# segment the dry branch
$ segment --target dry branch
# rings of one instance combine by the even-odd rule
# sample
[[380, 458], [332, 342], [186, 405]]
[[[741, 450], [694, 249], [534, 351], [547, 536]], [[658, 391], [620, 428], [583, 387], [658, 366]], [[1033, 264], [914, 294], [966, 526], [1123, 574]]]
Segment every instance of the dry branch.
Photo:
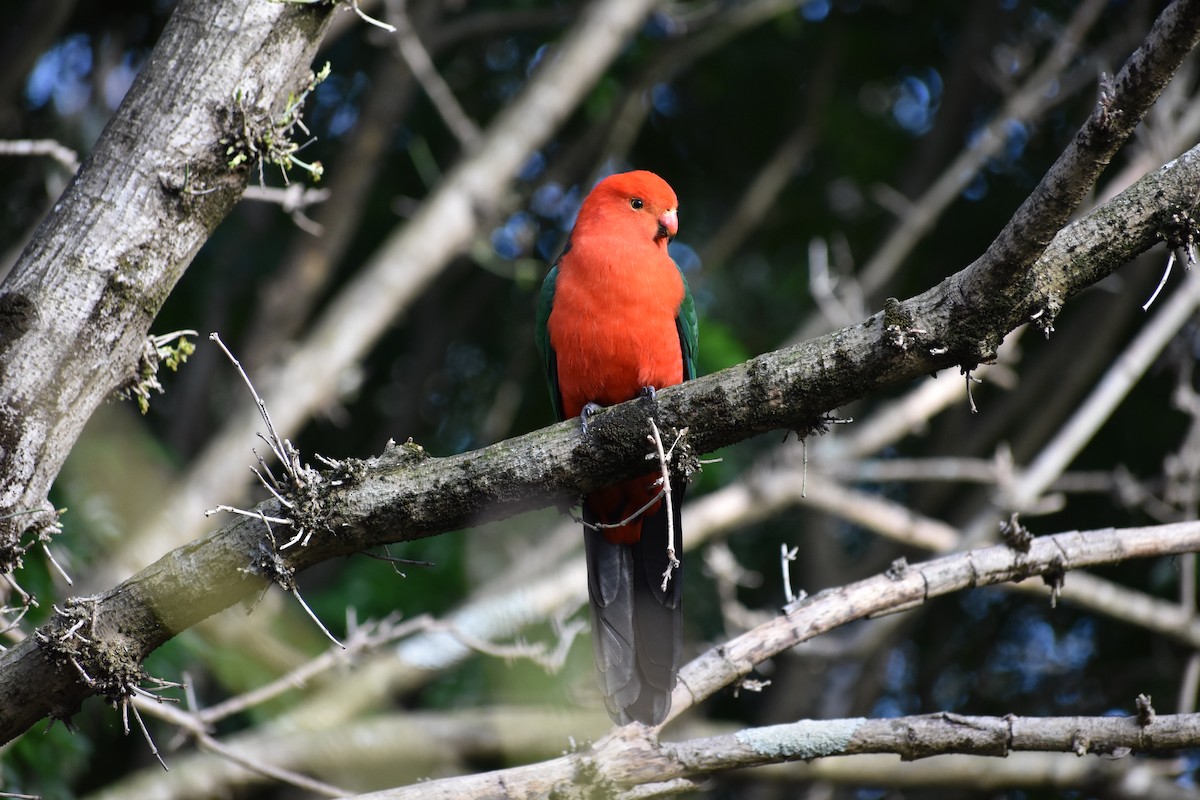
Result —
[[57, 141], [50, 139], [41, 139], [37, 140], [0, 140], [0, 156], [48, 156], [58, 163], [70, 173], [74, 174], [79, 168], [79, 158], [77, 152]]
[[908, 788], [940, 788], [958, 792], [1015, 789], [1077, 790], [1081, 792], [1109, 792], [1111, 798], [1159, 800], [1194, 800], [1195, 792], [1174, 780], [1185, 770], [1181, 759], [1082, 759], [1072, 754], [1029, 752], [1017, 752], [1003, 759], [961, 755], [934, 756], [901, 766], [899, 757], [887, 755], [865, 755], [791, 763], [759, 770], [757, 776], [765, 780], [800, 782], [824, 781], [840, 785], [885, 785], [894, 790]]
[[[896, 753], [909, 760], [944, 753], [967, 753], [1000, 757], [1023, 750], [1122, 755], [1132, 752], [1167, 752], [1192, 745], [1200, 736], [1200, 715], [1042, 718], [974, 717], [942, 713], [924, 716], [889, 719], [810, 720], [681, 743], [659, 743], [644, 726], [627, 726], [596, 743], [590, 750], [534, 765], [427, 783], [366, 795], [371, 798], [519, 798], [543, 796], [557, 786], [585, 780], [612, 792], [633, 786], [705, 775], [716, 771], [794, 760], [863, 753]], [[1040, 576], [1060, 581], [1064, 570], [1129, 558], [1200, 549], [1200, 522], [1148, 528], [1065, 533], [1034, 539], [1028, 552], [993, 546], [899, 568], [850, 585], [829, 590], [794, 604], [786, 613], [697, 658], [682, 670], [670, 713], [673, 718], [697, 700], [734, 684], [757, 664], [813, 636], [855, 619], [912, 608], [933, 597], [966, 588]]]
[[784, 614], [702, 655], [681, 670], [672, 706], [671, 718], [751, 672], [757, 664], [804, 641], [850, 621], [917, 607], [930, 599], [967, 588], [1040, 577], [1053, 587], [1060, 585], [1064, 571], [1166, 552], [1190, 552], [1200, 549], [1200, 521], [1142, 528], [1065, 533], [1034, 538], [1027, 553], [1000, 545], [953, 554], [916, 565], [896, 564], [884, 574], [798, 600]]
[[[933, 356], [919, 347], [897, 348], [890, 333], [886, 311], [861, 324], [657, 393], [655, 400], [630, 401], [594, 416], [587, 441], [580, 440], [576, 422], [566, 422], [480, 450], [446, 458], [428, 458], [418, 446], [402, 446], [355, 467], [362, 478], [327, 490], [325, 530], [306, 547], [286, 551], [286, 569], [298, 571], [320, 561], [389, 542], [417, 538], [545, 505], [560, 503], [644, 469], [643, 435], [647, 410], [654, 408], [660, 427], [689, 428], [692, 448], [702, 453], [770, 429], [813, 428], [825, 413], [850, 400], [948, 365], [947, 355]], [[261, 521], [243, 516], [207, 539], [180, 548], [100, 598], [100, 630], [128, 638], [130, 657], [139, 659], [178, 632], [263, 586]], [[1056, 285], [1066, 298], [1121, 265], [1131, 254], [1152, 245], [1172, 208], [1191, 202], [1200, 171], [1200, 151], [1198, 147], [1063, 231], [1031, 271], [1036, 285]], [[90, 691], [73, 673], [51, 669], [30, 639], [0, 656], [0, 736], [10, 737], [46, 714], [69, 715]], [[996, 298], [979, 299], [972, 308], [955, 289], [959, 275], [923, 297], [938, 296], [938, 316], [920, 325], [932, 339], [1000, 340], [1006, 329], [958, 331], [955, 321], [989, 303], [997, 304], [987, 318], [1006, 319], [1011, 311]], [[56, 676], [39, 682], [44, 689], [34, 697], [27, 679], [32, 674]], [[256, 510], [271, 516], [282, 516], [279, 501], [271, 500]], [[1110, 235], [1116, 219], [1124, 226], [1125, 237]]]
[[[589, 712], [522, 707], [488, 707], [446, 712], [401, 712], [376, 714], [366, 719], [336, 720], [317, 731], [304, 726], [247, 731], [227, 736], [220, 744], [243, 759], [269, 769], [296, 771], [319, 776], [342, 776], [348, 768], [375, 776], [385, 775], [397, 782], [417, 781], [423, 775], [440, 774], [460, 767], [466, 761], [517, 763], [553, 758], [562, 752], [573, 737], [597, 738], [608, 730], [607, 717]], [[261, 772], [251, 772], [213, 749], [170, 756], [170, 774], [145, 770], [128, 776], [89, 796], [89, 800], [135, 800], [166, 796], [174, 800], [201, 800], [232, 795], [271, 782]], [[183, 716], [169, 708], [163, 718]]]
[[1169, 751], [1189, 747], [1200, 737], [1200, 714], [1161, 715], [1145, 726], [1134, 716], [1032, 718], [1015, 716], [987, 717], [940, 713], [928, 715], [883, 719], [808, 720], [663, 747], [667, 757], [700, 772], [830, 756], [872, 753], [894, 753], [906, 761], [950, 753], [1002, 757], [1022, 751], [1115, 755]]

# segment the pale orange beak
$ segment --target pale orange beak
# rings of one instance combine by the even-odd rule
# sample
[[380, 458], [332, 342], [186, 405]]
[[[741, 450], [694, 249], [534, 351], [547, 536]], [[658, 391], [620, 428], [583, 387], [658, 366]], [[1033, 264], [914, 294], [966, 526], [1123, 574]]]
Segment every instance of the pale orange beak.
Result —
[[677, 209], [673, 208], [663, 212], [657, 219], [660, 237], [665, 237], [669, 239], [674, 238], [678, 231], [678, 216]]

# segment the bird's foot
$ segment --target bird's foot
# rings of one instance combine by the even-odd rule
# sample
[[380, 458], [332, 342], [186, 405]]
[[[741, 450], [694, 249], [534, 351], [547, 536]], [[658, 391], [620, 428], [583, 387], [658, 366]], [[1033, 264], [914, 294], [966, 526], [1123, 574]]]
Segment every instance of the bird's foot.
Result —
[[649, 398], [650, 400], [654, 400], [656, 396], [656, 387], [649, 385], [642, 387], [639, 392], [639, 397], [644, 398]]
[[580, 416], [582, 432], [586, 437], [588, 430], [588, 426], [590, 418], [597, 413], [602, 410], [602, 406], [593, 402], [589, 402], [583, 406]]

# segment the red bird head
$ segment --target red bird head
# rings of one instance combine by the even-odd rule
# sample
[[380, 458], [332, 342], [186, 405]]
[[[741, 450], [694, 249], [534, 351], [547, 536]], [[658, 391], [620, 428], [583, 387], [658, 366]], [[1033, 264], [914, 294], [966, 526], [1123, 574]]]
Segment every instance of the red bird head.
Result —
[[612, 175], [599, 182], [583, 202], [576, 223], [576, 232], [594, 225], [598, 228], [611, 230], [613, 226], [665, 248], [678, 231], [678, 202], [674, 190], [659, 176], [649, 171], [639, 170]]

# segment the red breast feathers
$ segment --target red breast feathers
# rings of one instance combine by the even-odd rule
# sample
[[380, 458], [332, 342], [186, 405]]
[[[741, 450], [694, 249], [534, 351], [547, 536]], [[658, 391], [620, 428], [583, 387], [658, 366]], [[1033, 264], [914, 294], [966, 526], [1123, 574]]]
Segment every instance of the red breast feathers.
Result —
[[666, 248], [678, 227], [676, 194], [664, 180], [649, 171], [636, 171], [613, 175], [601, 181], [583, 201], [567, 249], [560, 260], [553, 308], [547, 322], [550, 341], [557, 356], [558, 381], [566, 417], [578, 416], [584, 404], [592, 402], [605, 406], [632, 399], [645, 387], [661, 388], [683, 382], [682, 355], [675, 321], [684, 295], [684, 283]]

